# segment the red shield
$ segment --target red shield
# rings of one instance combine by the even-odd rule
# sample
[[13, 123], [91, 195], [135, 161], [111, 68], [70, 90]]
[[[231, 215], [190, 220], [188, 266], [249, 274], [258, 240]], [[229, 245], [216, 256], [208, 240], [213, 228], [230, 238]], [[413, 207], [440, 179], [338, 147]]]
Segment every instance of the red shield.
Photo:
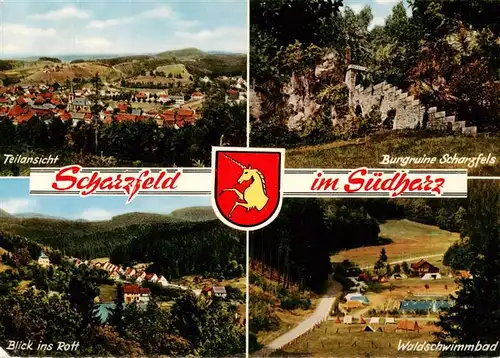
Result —
[[255, 230], [268, 224], [278, 215], [282, 200], [281, 189], [282, 176], [284, 165], [284, 149], [213, 147], [212, 160], [214, 176], [213, 207], [218, 217], [229, 226], [242, 230]]

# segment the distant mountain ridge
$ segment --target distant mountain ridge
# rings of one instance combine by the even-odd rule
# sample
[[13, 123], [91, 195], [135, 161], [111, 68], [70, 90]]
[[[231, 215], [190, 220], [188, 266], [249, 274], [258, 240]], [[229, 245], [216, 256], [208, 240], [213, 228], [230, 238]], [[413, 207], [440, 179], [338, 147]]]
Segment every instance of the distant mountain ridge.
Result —
[[24, 213], [20, 213], [12, 215], [10, 216], [13, 216], [17, 218], [41, 218], [59, 220], [67, 220], [67, 219], [60, 217], [47, 215], [33, 212], [26, 212]]
[[192, 47], [190, 48], [185, 48], [163, 51], [158, 53], [150, 52], [139, 53], [101, 54], [75, 54], [31, 55], [21, 56], [23, 55], [8, 57], [13, 60], [36, 61], [42, 57], [47, 57], [56, 58], [66, 62], [70, 62], [77, 59], [92, 61], [90, 60], [109, 59], [132, 56], [170, 57], [177, 57], [181, 58], [186, 57], [202, 57], [208, 55], [244, 55], [244, 54], [235, 52], [214, 50], [210, 51], [203, 51], [197, 48]]
[[94, 221], [90, 221], [80, 218], [76, 219], [72, 219], [32, 212], [19, 213], [15, 214], [11, 214], [4, 210], [0, 209], [0, 218], [21, 219], [47, 219], [51, 221], [78, 222], [78, 223], [101, 224], [109, 223], [116, 227], [117, 224], [130, 225], [144, 223], [190, 221], [194, 222], [215, 220], [216, 216], [211, 206], [202, 206], [200, 207], [190, 207], [177, 209], [168, 214], [163, 214], [143, 212], [133, 212], [121, 214], [113, 217], [109, 220]]

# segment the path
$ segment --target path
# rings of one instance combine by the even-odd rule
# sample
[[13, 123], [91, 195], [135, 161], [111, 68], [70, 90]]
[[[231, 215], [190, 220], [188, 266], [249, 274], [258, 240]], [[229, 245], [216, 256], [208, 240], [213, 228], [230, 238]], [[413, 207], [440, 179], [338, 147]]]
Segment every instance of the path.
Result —
[[[444, 255], [444, 253], [440, 253], [442, 254], [437, 254], [422, 256], [414, 257], [410, 258], [406, 258], [401, 260], [389, 262], [388, 264], [392, 265], [396, 264], [400, 264], [406, 261], [407, 262], [417, 261], [421, 259], [427, 259], [431, 258], [440, 257]], [[373, 265], [369, 266], [361, 267], [362, 270], [370, 269], [373, 268]]]
[[285, 345], [293, 341], [313, 328], [318, 322], [322, 320], [330, 314], [330, 310], [338, 296], [341, 294], [342, 290], [341, 284], [333, 280], [328, 289], [328, 291], [319, 301], [319, 303], [313, 313], [298, 325], [274, 340], [263, 349], [266, 351], [271, 352], [280, 349]]

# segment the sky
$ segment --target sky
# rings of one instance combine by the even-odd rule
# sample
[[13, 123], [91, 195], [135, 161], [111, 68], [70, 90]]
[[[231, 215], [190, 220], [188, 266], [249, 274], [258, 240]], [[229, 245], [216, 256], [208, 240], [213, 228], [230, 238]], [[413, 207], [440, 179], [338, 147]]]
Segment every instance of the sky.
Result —
[[205, 51], [223, 51], [243, 53], [247, 51], [247, 6], [244, 0], [187, 0], [183, 1], [163, 0], [108, 0], [104, 1], [88, 0], [0, 0], [0, 57], [5, 58], [12, 56], [25, 56], [85, 54], [133, 54], [156, 53], [168, 50], [190, 47], [195, 47]]
[[0, 209], [4, 210], [11, 214], [28, 213], [37, 213], [48, 216], [54, 216], [69, 219], [82, 219], [90, 221], [101, 220], [108, 220], [117, 215], [133, 212], [146, 212], [162, 214], [167, 214], [176, 209], [195, 206], [211, 206], [210, 197], [146, 197], [138, 196], [133, 199], [131, 203], [126, 204], [126, 196], [89, 196], [84, 198], [77, 196], [29, 196], [29, 178], [0, 178]]
[[[386, 17], [391, 14], [393, 6], [397, 4], [401, 0], [344, 0], [344, 6], [348, 6], [356, 13], [360, 12], [365, 6], [370, 6], [372, 11], [373, 19], [370, 25], [371, 28], [378, 25], [384, 25]], [[408, 7], [406, 1], [402, 1], [404, 5], [407, 10], [407, 14], [410, 15], [411, 11]]]

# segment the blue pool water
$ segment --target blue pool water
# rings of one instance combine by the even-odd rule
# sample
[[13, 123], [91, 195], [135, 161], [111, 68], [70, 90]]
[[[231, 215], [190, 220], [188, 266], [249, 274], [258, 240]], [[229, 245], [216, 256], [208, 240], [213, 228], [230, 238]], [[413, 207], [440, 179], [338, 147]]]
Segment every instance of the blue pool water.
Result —
[[451, 306], [450, 302], [446, 300], [404, 300], [400, 302], [400, 306], [399, 310], [403, 312], [408, 311], [430, 311], [434, 313], [439, 312], [440, 309], [447, 308]]
[[105, 323], [107, 321], [111, 311], [115, 307], [115, 303], [103, 303], [98, 305], [99, 309], [99, 316], [101, 320], [101, 322]]

